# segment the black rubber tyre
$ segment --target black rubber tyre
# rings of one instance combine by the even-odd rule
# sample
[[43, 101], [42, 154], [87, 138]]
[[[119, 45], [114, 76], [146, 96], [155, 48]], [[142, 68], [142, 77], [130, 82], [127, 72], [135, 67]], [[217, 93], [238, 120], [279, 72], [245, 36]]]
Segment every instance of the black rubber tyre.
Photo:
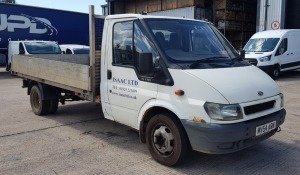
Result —
[[278, 66], [274, 66], [274, 67], [271, 73], [271, 77], [275, 80], [279, 78], [280, 72], [280, 70]]
[[53, 114], [57, 111], [58, 107], [59, 101], [58, 99], [52, 99], [54, 100], [49, 100], [49, 109], [48, 114]]
[[8, 60], [7, 59], [6, 67], [6, 71], [10, 71], [11, 68], [11, 64], [8, 64]]
[[42, 100], [41, 92], [39, 88], [36, 85], [32, 87], [30, 93], [30, 102], [32, 109], [35, 114], [40, 116], [48, 113], [49, 109], [49, 101], [47, 100]]
[[151, 119], [147, 125], [146, 132], [146, 142], [150, 153], [155, 160], [160, 163], [167, 166], [172, 166], [180, 164], [184, 160], [188, 153], [190, 149], [188, 139], [186, 135], [185, 131], [179, 121], [174, 118], [169, 114], [158, 114]]

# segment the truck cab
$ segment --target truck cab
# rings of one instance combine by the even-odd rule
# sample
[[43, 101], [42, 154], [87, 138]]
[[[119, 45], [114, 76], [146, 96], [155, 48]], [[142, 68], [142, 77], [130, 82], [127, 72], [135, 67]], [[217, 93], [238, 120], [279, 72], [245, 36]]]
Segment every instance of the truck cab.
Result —
[[32, 40], [26, 40], [24, 41], [9, 41], [8, 46], [8, 54], [6, 66], [6, 70], [9, 71], [11, 67], [12, 62], [11, 61], [12, 56], [16, 54], [28, 55], [35, 54], [61, 54], [61, 51], [59, 46], [57, 43], [57, 42], [52, 41]]
[[156, 17], [144, 15], [116, 15], [107, 17], [104, 29], [105, 36], [102, 43], [101, 76], [101, 99], [105, 117], [130, 126], [140, 131], [141, 140], [148, 144], [149, 150], [155, 160], [167, 165], [172, 165], [181, 159], [190, 145], [195, 150], [206, 153], [219, 154], [233, 152], [250, 146], [273, 135], [284, 120], [285, 114], [283, 107], [283, 97], [277, 85], [271, 78], [256, 67], [241, 59], [237, 52], [219, 31], [211, 24], [207, 22], [187, 19], [180, 19], [164, 17]]

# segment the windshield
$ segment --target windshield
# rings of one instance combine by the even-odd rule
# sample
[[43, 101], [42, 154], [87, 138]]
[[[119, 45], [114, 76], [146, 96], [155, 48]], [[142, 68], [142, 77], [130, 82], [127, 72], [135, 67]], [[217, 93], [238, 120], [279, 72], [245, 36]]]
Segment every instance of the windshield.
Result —
[[90, 51], [89, 48], [75, 48], [73, 49], [74, 53], [75, 54], [89, 54]]
[[27, 52], [31, 54], [61, 54], [61, 52], [60, 48], [58, 44], [54, 42], [24, 42]]
[[248, 52], [269, 52], [274, 50], [276, 46], [279, 41], [279, 38], [254, 38], [256, 39], [251, 39], [249, 40], [244, 48], [245, 51]]
[[239, 56], [235, 49], [231, 46], [227, 40], [219, 34], [216, 28], [205, 22], [171, 19], [147, 19], [146, 21], [156, 40], [160, 47], [171, 62], [178, 64], [185, 64], [190, 63], [197, 62], [201, 60], [206, 60], [210, 62], [214, 61], [225, 60], [230, 61], [234, 58]]

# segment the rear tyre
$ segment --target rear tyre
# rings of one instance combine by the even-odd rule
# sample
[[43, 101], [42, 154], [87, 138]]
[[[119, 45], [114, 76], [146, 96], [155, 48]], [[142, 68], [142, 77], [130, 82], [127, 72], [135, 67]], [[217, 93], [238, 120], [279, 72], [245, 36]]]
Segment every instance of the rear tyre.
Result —
[[180, 164], [184, 160], [188, 153], [189, 149], [189, 143], [185, 132], [182, 126], [179, 121], [174, 118], [169, 114], [158, 114], [151, 119], [147, 125], [146, 132], [146, 140], [149, 151], [153, 158], [158, 162], [164, 165], [168, 166], [172, 166]]
[[279, 78], [280, 72], [280, 70], [278, 66], [274, 66], [274, 67], [271, 73], [271, 77], [275, 80]]
[[48, 113], [50, 104], [48, 103], [51, 103], [47, 100], [42, 100], [42, 97], [40, 89], [36, 85], [32, 87], [30, 93], [30, 101], [32, 109], [35, 114], [40, 116], [45, 114]]
[[58, 99], [52, 99], [54, 100], [49, 100], [49, 109], [48, 114], [53, 114], [57, 111], [58, 107], [59, 101]]

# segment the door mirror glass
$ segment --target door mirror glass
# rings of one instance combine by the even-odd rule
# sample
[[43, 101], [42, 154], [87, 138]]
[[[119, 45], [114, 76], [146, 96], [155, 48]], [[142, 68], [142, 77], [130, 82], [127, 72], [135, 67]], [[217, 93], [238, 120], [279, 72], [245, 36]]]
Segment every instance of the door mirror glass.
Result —
[[140, 75], [145, 76], [151, 75], [150, 76], [154, 73], [154, 69], [152, 53], [137, 53], [137, 57], [136, 64], [137, 64], [136, 66], [140, 74]]
[[241, 50], [240, 53], [240, 59], [243, 60], [245, 59], [245, 50]]

